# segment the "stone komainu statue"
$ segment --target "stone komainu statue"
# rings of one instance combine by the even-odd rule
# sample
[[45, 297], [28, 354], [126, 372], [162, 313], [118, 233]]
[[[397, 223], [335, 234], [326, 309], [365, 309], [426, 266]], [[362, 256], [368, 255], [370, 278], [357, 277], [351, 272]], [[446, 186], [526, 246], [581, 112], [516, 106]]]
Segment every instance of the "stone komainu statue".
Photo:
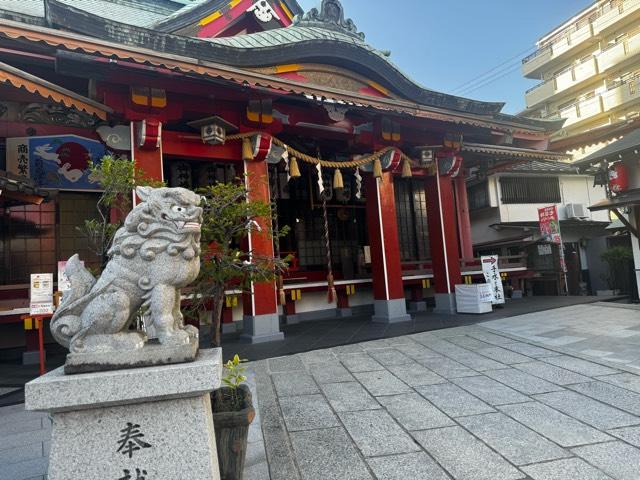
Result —
[[142, 201], [128, 215], [123, 226], [117, 232], [109, 252], [109, 262], [97, 281], [82, 265], [76, 254], [67, 263], [66, 272], [71, 284], [71, 290], [66, 293], [51, 322], [51, 330], [55, 339], [74, 353], [103, 353], [141, 349], [147, 340], [143, 332], [128, 330], [141, 307], [147, 306], [160, 343], [164, 345], [184, 345], [198, 338], [197, 328], [184, 325], [180, 307], [180, 289], [193, 282], [199, 273], [200, 235], [202, 219], [201, 196], [182, 188], [163, 188], [138, 187], [135, 191]]

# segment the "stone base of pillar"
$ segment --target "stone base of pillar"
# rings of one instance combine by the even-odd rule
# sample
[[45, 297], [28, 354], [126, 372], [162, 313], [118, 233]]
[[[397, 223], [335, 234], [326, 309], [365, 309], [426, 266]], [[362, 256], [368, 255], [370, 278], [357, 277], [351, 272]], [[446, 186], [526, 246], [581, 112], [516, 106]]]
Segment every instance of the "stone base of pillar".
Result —
[[[29, 351], [23, 352], [22, 357], [22, 364], [25, 365], [36, 365], [40, 363], [40, 355], [38, 350], [32, 350], [34, 351]], [[44, 352], [45, 358], [46, 361], [46, 351]]]
[[279, 316], [276, 312], [272, 314], [257, 315], [255, 316], [245, 315], [243, 319], [244, 327], [244, 332], [240, 339], [253, 344], [284, 340], [284, 333], [280, 331], [280, 325]]
[[456, 314], [456, 305], [455, 294], [440, 294], [436, 293], [435, 296], [435, 307], [433, 313], [446, 314]]
[[383, 323], [399, 323], [413, 320], [406, 310], [406, 299], [395, 299], [393, 300], [374, 300], [374, 314], [372, 317], [372, 322]]
[[232, 333], [236, 333], [238, 330], [238, 325], [234, 322], [230, 323], [222, 323], [222, 325], [221, 330], [223, 334]]
[[427, 310], [427, 305], [426, 301], [410, 301], [409, 304], [409, 312], [413, 313], [414, 312], [426, 312]]
[[25, 385], [25, 409], [48, 412], [52, 415], [52, 440], [49, 458], [49, 480], [139, 478], [157, 479], [166, 478], [220, 479], [216, 445], [210, 398], [210, 392], [220, 387], [222, 371], [221, 349], [201, 350], [194, 362], [188, 363], [73, 375], [65, 375], [62, 366]]
[[352, 317], [353, 315], [353, 309], [348, 307], [344, 308], [337, 308], [336, 310], [336, 314], [338, 318]]

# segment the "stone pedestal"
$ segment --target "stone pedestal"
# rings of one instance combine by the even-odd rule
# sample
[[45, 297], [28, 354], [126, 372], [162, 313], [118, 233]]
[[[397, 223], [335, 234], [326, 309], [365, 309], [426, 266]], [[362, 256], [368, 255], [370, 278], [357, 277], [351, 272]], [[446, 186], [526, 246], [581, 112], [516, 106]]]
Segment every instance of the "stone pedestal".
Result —
[[372, 321], [378, 323], [397, 323], [411, 321], [412, 317], [406, 312], [406, 300], [404, 299], [384, 300], [374, 300], [374, 314], [372, 317]]
[[426, 312], [427, 310], [427, 305], [426, 301], [410, 301], [408, 310], [410, 313], [419, 312]]
[[245, 341], [253, 344], [284, 340], [284, 333], [280, 331], [280, 322], [278, 313], [273, 314], [255, 315], [244, 315], [243, 319], [244, 327], [244, 332], [241, 338]]
[[136, 480], [142, 478], [149, 480], [172, 480], [185, 478], [220, 480], [209, 393], [220, 386], [222, 370], [221, 349], [202, 350], [194, 362], [105, 372], [65, 375], [61, 367], [27, 384], [25, 388], [26, 409], [49, 412], [53, 418], [53, 425], [48, 480], [65, 480], [79, 478], [90, 480]]
[[435, 304], [434, 313], [445, 314], [456, 314], [456, 303], [455, 294], [447, 294], [435, 293]]

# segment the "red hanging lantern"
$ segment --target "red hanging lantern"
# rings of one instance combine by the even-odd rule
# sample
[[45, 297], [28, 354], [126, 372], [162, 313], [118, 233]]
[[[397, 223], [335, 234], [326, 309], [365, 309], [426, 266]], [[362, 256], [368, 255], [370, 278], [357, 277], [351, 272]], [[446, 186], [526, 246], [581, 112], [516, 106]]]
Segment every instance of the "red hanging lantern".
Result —
[[628, 171], [622, 161], [618, 161], [611, 166], [608, 171], [609, 181], [609, 185], [610, 191], [617, 194], [628, 190], [629, 184]]

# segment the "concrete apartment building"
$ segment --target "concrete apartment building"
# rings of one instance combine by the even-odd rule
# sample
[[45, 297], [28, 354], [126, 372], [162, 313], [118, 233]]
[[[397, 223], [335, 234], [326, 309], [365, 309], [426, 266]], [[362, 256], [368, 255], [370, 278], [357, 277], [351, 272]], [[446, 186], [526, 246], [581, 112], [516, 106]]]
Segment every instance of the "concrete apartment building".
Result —
[[638, 82], [640, 75], [640, 0], [599, 0], [540, 39], [535, 52], [524, 59], [522, 68], [524, 76], [542, 81], [526, 92], [526, 109], [522, 114], [527, 117], [551, 119], [556, 118], [566, 118], [563, 128], [552, 137], [552, 150], [570, 152], [577, 161], [616, 139], [626, 131], [640, 126], [640, 90]]
[[[594, 186], [589, 208], [591, 215], [612, 212], [623, 217], [610, 226], [602, 235], [588, 242], [592, 251], [622, 244], [631, 245], [634, 251], [637, 284], [640, 288], [640, 248], [637, 240], [640, 211], [640, 144], [637, 140], [640, 135], [640, 0], [598, 0], [538, 40], [536, 51], [522, 60], [522, 70], [525, 77], [541, 81], [525, 93], [526, 109], [520, 114], [531, 118], [566, 119], [563, 127], [551, 137], [550, 150], [570, 154], [573, 162], [571, 166], [581, 173], [600, 172], [598, 184], [605, 184], [613, 169], [618, 168], [625, 170], [625, 186], [619, 192], [607, 185], [605, 200], [597, 201], [603, 190]], [[628, 235], [615, 237], [610, 235], [615, 224], [627, 227]]]

